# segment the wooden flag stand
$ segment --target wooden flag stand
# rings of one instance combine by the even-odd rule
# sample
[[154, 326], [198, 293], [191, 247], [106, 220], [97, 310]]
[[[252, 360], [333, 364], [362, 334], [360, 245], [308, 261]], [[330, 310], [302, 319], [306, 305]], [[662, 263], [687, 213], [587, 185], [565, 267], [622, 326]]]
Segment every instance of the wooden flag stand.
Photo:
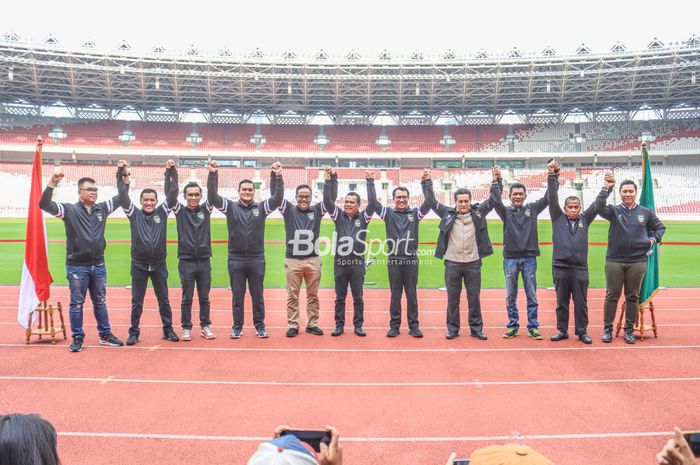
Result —
[[[648, 304], [640, 305], [639, 309], [637, 322], [634, 328], [634, 331], [638, 331], [640, 335], [640, 340], [644, 339], [645, 331], [652, 330], [655, 338], [658, 338], [656, 320], [655, 321], [654, 304], [652, 300], [647, 303]], [[625, 303], [623, 302], [619, 319], [617, 323], [615, 336], [617, 337], [621, 330], [623, 323], [625, 312]], [[651, 317], [652, 323], [651, 325], [645, 325], [644, 313], [648, 309]]]
[[[26, 333], [26, 343], [29, 344], [31, 336], [37, 336], [41, 340], [43, 336], [51, 336], [51, 343], [56, 345], [56, 334], [62, 332], [65, 340], [67, 337], [62, 310], [61, 302], [57, 302], [56, 308], [45, 301], [40, 303], [38, 307], [29, 315], [28, 323]], [[32, 316], [34, 312], [38, 313], [38, 325], [36, 329], [32, 329]], [[60, 319], [60, 327], [55, 326], [53, 311], [57, 311]]]

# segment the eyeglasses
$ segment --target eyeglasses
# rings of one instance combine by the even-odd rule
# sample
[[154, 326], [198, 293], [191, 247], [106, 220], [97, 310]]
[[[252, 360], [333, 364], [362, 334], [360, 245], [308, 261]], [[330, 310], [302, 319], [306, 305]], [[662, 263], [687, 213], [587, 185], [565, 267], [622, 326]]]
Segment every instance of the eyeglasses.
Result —
[[92, 187], [88, 188], [80, 188], [80, 190], [86, 191], [92, 193], [96, 193], [98, 192], [98, 188]]
[[301, 200], [305, 199], [309, 199], [312, 197], [309, 195], [297, 195], [296, 197]]
[[201, 194], [197, 192], [195, 193], [190, 193], [186, 194], [186, 197], [201, 197]]

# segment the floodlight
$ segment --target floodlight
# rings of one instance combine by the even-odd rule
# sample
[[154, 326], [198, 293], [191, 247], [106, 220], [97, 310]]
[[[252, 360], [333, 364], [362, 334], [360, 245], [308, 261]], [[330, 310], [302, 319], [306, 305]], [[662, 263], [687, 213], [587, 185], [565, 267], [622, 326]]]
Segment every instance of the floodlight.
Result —
[[8, 70], [8, 81], [13, 81], [14, 79], [14, 67], [11, 66]]
[[324, 134], [320, 134], [315, 137], [313, 142], [318, 145], [323, 146], [327, 145], [331, 142], [329, 137]]
[[379, 147], [386, 147], [391, 144], [391, 139], [386, 135], [380, 135], [376, 140], [376, 144], [381, 146]]
[[203, 139], [200, 134], [194, 131], [187, 135], [186, 140], [187, 141], [191, 143], [194, 148], [195, 146], [203, 141]]
[[125, 130], [120, 133], [119, 137], [118, 137], [120, 141], [124, 142], [126, 144], [136, 139], [135, 134], [130, 130]]
[[160, 88], [160, 81], [159, 77], [156, 77], [155, 84], [155, 90], [159, 90]]

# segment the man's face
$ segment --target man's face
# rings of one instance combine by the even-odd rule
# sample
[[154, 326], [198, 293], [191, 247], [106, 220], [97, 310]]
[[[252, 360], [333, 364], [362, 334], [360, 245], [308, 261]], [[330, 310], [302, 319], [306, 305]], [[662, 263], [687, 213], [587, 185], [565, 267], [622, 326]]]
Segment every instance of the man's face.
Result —
[[513, 207], [518, 208], [522, 207], [527, 196], [524, 188], [513, 188], [509, 195], [509, 198]]
[[142, 195], [140, 201], [142, 210], [147, 213], [151, 213], [156, 209], [157, 198], [156, 194], [152, 193], [146, 193]]
[[299, 189], [296, 195], [296, 204], [301, 210], [305, 210], [309, 209], [311, 201], [311, 193], [310, 189], [306, 188], [301, 188], [303, 189]]
[[199, 205], [201, 198], [201, 193], [197, 187], [191, 187], [186, 189], [185, 193], [185, 197], [187, 205], [190, 209], [196, 209]]
[[579, 201], [573, 201], [573, 200], [566, 203], [564, 210], [566, 217], [571, 220], [575, 220], [579, 218], [581, 211], [581, 206]]
[[456, 199], [456, 209], [459, 214], [465, 214], [470, 212], [471, 208], [471, 200], [469, 194], [459, 194]]
[[344, 209], [345, 213], [349, 216], [354, 216], [358, 213], [359, 209], [359, 205], [355, 196], [353, 195], [347, 195], [344, 200]]
[[397, 210], [402, 211], [406, 209], [408, 205], [408, 193], [403, 190], [397, 190], [394, 197], [395, 207]]
[[625, 206], [630, 207], [635, 203], [637, 194], [635, 186], [631, 184], [626, 184], [620, 189], [620, 194], [622, 201]]
[[82, 203], [88, 206], [92, 206], [96, 202], [98, 190], [94, 183], [89, 182], [85, 182], [79, 189], [79, 198]]
[[243, 183], [239, 188], [239, 198], [243, 203], [248, 204], [252, 202], [254, 198], [255, 189], [253, 183]]

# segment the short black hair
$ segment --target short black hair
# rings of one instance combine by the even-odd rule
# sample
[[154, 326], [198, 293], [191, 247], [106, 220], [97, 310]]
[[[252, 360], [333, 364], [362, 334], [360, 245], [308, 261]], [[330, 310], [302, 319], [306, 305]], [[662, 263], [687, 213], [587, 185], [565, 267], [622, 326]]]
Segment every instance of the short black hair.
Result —
[[255, 187], [255, 185], [252, 180], [248, 179], [244, 179], [240, 181], [238, 185], [238, 190], [240, 190], [242, 185], [248, 183], [253, 184], [254, 189]]
[[568, 205], [571, 202], [578, 202], [580, 205], [581, 201], [578, 196], [570, 196], [565, 199], [564, 206]]
[[57, 449], [57, 432], [51, 423], [35, 414], [9, 414], [0, 416], [0, 465], [60, 465]]
[[78, 180], [78, 186], [79, 188], [83, 186], [85, 183], [89, 183], [96, 184], [96, 182], [93, 178], [87, 177], [83, 177]]
[[625, 180], [620, 183], [619, 189], [620, 193], [624, 185], [630, 185], [634, 186], [635, 192], [637, 192], [638, 188], [635, 182], [634, 181], [627, 179], [629, 180]]
[[465, 188], [458, 188], [454, 193], [454, 200], [457, 201], [457, 197], [460, 195], [468, 195], [469, 197], [470, 202], [472, 198], [472, 195], [469, 189]]
[[512, 191], [515, 189], [523, 189], [524, 193], [527, 194], [527, 190], [525, 185], [519, 182], [514, 182], [516, 183], [512, 183], [509, 188], [509, 194], [512, 194]]
[[409, 190], [405, 187], [402, 186], [398, 186], [394, 188], [392, 192], [392, 198], [395, 199], [397, 191], [404, 191], [408, 197], [410, 194]]
[[347, 192], [346, 196], [353, 196], [356, 198], [356, 202], [359, 206], [361, 202], [361, 198], [360, 195], [356, 192], [352, 191], [348, 193]]
[[140, 194], [140, 199], [143, 199], [143, 196], [146, 194], [154, 194], [156, 197], [156, 201], [158, 197], [156, 190], [150, 188], [146, 188], [142, 190]]
[[186, 195], [187, 191], [187, 189], [192, 188], [196, 188], [198, 189], [200, 194], [202, 193], [202, 188], [195, 182], [190, 182], [184, 186], [183, 191], [183, 195]]
[[298, 194], [301, 189], [308, 189], [310, 193], [312, 190], [310, 186], [306, 184], [301, 184], [297, 186], [295, 191], [295, 195], [299, 195]]

